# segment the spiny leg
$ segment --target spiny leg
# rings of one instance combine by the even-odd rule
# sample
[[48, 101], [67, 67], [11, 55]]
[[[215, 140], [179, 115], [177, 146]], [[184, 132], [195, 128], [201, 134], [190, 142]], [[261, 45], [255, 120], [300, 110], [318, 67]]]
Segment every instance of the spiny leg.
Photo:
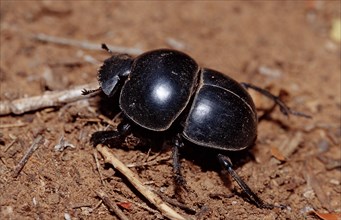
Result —
[[238, 184], [246, 194], [251, 201], [258, 207], [260, 208], [264, 208], [271, 209], [275, 207], [283, 208], [286, 206], [282, 205], [276, 206], [275, 205], [266, 203], [255, 194], [251, 189], [238, 175], [232, 168], [232, 163], [230, 159], [226, 156], [219, 154], [218, 153], [218, 157], [219, 161], [223, 168], [227, 170], [228, 172]]
[[105, 131], [99, 131], [92, 134], [90, 141], [93, 145], [94, 146], [98, 145], [99, 144], [108, 144], [112, 143], [119, 142], [119, 144], [123, 142], [126, 136], [128, 136], [131, 132], [131, 124], [130, 126], [129, 122], [123, 121], [118, 125], [117, 130], [118, 131], [113, 130]]
[[182, 175], [181, 170], [181, 166], [179, 156], [179, 148], [183, 147], [183, 145], [184, 145], [182, 140], [180, 134], [177, 134], [173, 139], [172, 144], [173, 142], [172, 157], [173, 161], [173, 165], [174, 179], [177, 186], [186, 186], [186, 181]]
[[254, 90], [267, 97], [275, 102], [280, 108], [280, 110], [284, 115], [288, 116], [291, 115], [289, 114], [294, 115], [307, 118], [312, 118], [311, 116], [304, 113], [291, 110], [279, 97], [274, 95], [268, 91], [264, 89], [258, 87], [251, 84], [242, 82], [243, 83], [240, 83], [244, 88], [249, 89], [249, 88]]
[[81, 95], [85, 95], [83, 96], [88, 95], [93, 93], [97, 93], [101, 91], [101, 88], [93, 89], [84, 89], [86, 88], [82, 89], [81, 93], [83, 94]]

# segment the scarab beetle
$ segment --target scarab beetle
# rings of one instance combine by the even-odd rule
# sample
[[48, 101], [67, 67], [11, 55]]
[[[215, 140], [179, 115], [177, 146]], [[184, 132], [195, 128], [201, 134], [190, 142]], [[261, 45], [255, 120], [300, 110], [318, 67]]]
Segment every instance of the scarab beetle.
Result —
[[[119, 91], [119, 106], [123, 113], [125, 120], [118, 126], [117, 131], [100, 131], [93, 134], [91, 140], [93, 144], [103, 144], [115, 139], [121, 139], [130, 134], [132, 124], [151, 131], [160, 132], [166, 131], [175, 123], [181, 123], [181, 131], [173, 136], [173, 167], [175, 175], [175, 179], [178, 184], [184, 184], [185, 181], [181, 174], [178, 149], [183, 145], [183, 139], [200, 146], [228, 151], [238, 151], [246, 148], [253, 144], [257, 135], [257, 115], [254, 103], [246, 89], [251, 88], [270, 98], [279, 105], [282, 112], [287, 115], [292, 114], [309, 117], [302, 113], [292, 111], [277, 97], [267, 91], [246, 83], [239, 83], [230, 77], [212, 69], [200, 68], [194, 59], [182, 52], [169, 49], [159, 49], [144, 53], [134, 58], [125, 54], [113, 55], [105, 60], [98, 73], [99, 88], [109, 97]], [[251, 200], [259, 207], [270, 208], [274, 206], [262, 202], [238, 176], [232, 169], [232, 165], [228, 157], [219, 154], [218, 157], [220, 162], [244, 190]], [[84, 95], [94, 91], [84, 90]], [[103, 43], [103, 48], [112, 53]]]

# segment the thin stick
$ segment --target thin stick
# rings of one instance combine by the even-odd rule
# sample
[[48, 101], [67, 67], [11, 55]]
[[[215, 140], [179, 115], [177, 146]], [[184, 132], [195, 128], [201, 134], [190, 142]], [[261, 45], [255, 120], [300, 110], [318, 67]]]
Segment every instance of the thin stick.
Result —
[[185, 220], [185, 218], [176, 212], [170, 207], [161, 200], [160, 197], [146, 188], [139, 179], [137, 175], [135, 174], [128, 168], [109, 151], [108, 148], [100, 144], [95, 148], [103, 155], [103, 156], [106, 162], [112, 164], [114, 167], [116, 169], [123, 174], [134, 187], [150, 202], [166, 217], [172, 220]]
[[172, 205], [176, 206], [188, 212], [196, 213], [196, 210], [185, 205], [173, 199], [169, 198], [168, 197], [164, 195], [160, 192], [153, 190], [153, 192], [154, 192], [158, 195], [165, 201]]
[[98, 160], [97, 153], [95, 150], [94, 153], [93, 153], [96, 165], [97, 170], [99, 174], [102, 185], [105, 186], [105, 185], [102, 174], [100, 170], [99, 161]]
[[19, 174], [27, 162], [30, 157], [31, 157], [35, 150], [37, 150], [41, 143], [42, 145], [44, 138], [42, 135], [40, 135], [35, 138], [32, 144], [23, 157], [20, 161], [16, 166], [13, 173], [13, 177], [16, 178]]
[[10, 148], [18, 139], [19, 138], [15, 138], [15, 139], [11, 141], [7, 147], [5, 148], [4, 152], [7, 152]]
[[45, 92], [45, 93], [39, 96], [35, 96], [31, 97], [18, 99], [11, 101], [0, 101], [0, 115], [14, 114], [19, 115], [17, 114], [22, 114], [31, 111], [33, 111], [44, 108], [60, 106], [64, 104], [77, 101], [83, 99], [87, 98], [90, 96], [94, 96], [96, 93], [89, 94], [87, 97], [82, 94], [82, 89], [86, 88], [87, 89], [93, 89], [98, 88], [98, 83], [91, 83], [88, 84], [77, 86], [71, 89], [60, 91]]
[[[33, 36], [33, 39], [43, 42], [53, 43], [56, 44], [69, 46], [78, 47], [83, 49], [92, 50], [103, 50], [100, 45], [101, 44], [91, 43], [87, 41], [83, 41], [65, 38], [58, 37], [44, 34], [38, 34]], [[108, 45], [108, 46], [112, 52], [121, 53], [125, 53], [134, 55], [138, 55], [144, 52], [140, 49], [136, 48], [131, 48], [118, 46]]]
[[129, 220], [129, 219], [120, 209], [116, 204], [117, 203], [112, 203], [107, 195], [102, 191], [96, 191], [97, 196], [100, 197], [104, 204], [106, 205], [110, 212], [114, 213], [119, 219], [124, 220]]
[[160, 213], [156, 210], [152, 209], [147, 206], [144, 205], [131, 200], [126, 200], [133, 204], [150, 212], [154, 214], [156, 214], [160, 215]]
[[[28, 124], [21, 122], [17, 122], [19, 123], [11, 124], [1, 124], [0, 127], [1, 129], [5, 128], [20, 127], [26, 126]], [[0, 107], [1, 109], [1, 105]]]

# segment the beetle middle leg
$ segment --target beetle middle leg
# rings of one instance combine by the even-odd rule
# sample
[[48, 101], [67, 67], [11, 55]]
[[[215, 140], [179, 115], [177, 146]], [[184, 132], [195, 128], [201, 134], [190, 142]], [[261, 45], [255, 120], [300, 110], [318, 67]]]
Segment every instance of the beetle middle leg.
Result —
[[290, 114], [307, 118], [311, 118], [312, 117], [304, 113], [295, 111], [289, 108], [279, 97], [274, 95], [268, 91], [259, 87], [253, 85], [248, 83], [242, 82], [243, 83], [239, 83], [245, 88], [248, 89], [252, 89], [267, 97], [275, 102], [275, 104], [279, 106], [280, 108], [280, 110], [284, 115], [289, 116]]
[[131, 132], [131, 126], [128, 122], [124, 121], [123, 121], [118, 125], [117, 130], [118, 131], [114, 130], [104, 131], [100, 131], [93, 133], [91, 137], [90, 142], [95, 146], [99, 144], [111, 144], [117, 142], [120, 144], [123, 142], [124, 142], [125, 137], [129, 135]]
[[177, 134], [173, 139], [172, 144], [173, 142], [172, 155], [173, 163], [174, 179], [177, 186], [186, 186], [186, 181], [181, 172], [181, 166], [179, 156], [179, 148], [183, 147], [184, 145], [182, 140], [180, 134]]

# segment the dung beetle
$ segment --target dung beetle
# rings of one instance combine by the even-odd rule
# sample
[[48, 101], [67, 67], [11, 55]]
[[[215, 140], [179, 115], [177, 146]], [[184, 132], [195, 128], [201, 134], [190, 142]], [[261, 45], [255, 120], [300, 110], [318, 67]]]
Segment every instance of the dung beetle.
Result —
[[[124, 120], [118, 125], [117, 130], [95, 132], [91, 137], [91, 141], [94, 145], [105, 144], [118, 139], [122, 140], [131, 133], [131, 126], [136, 125], [141, 128], [156, 132], [164, 132], [177, 124], [181, 125], [181, 130], [173, 135], [172, 145], [173, 149], [173, 166], [175, 182], [180, 185], [184, 185], [185, 181], [181, 173], [179, 158], [179, 148], [183, 146], [184, 139], [196, 145], [228, 151], [240, 151], [252, 145], [255, 141], [257, 134], [257, 126], [258, 120], [255, 106], [253, 101], [246, 89], [253, 89], [273, 100], [280, 108], [281, 112], [287, 115], [291, 114], [306, 117], [310, 117], [302, 113], [293, 111], [282, 102], [278, 97], [263, 89], [247, 83], [239, 83], [230, 77], [212, 69], [200, 68], [194, 59], [182, 52], [170, 49], [160, 49], [147, 52], [134, 58], [126, 54], [113, 54], [104, 43], [101, 47], [113, 55], [105, 60], [98, 73], [99, 89], [95, 90], [83, 90], [84, 95], [97, 91], [101, 91], [106, 95], [110, 97], [119, 91], [119, 106], [124, 116]], [[220, 163], [236, 181], [254, 204], [261, 208], [271, 208], [275, 205], [264, 203], [233, 170], [231, 160], [226, 156], [218, 154], [218, 159]]]

